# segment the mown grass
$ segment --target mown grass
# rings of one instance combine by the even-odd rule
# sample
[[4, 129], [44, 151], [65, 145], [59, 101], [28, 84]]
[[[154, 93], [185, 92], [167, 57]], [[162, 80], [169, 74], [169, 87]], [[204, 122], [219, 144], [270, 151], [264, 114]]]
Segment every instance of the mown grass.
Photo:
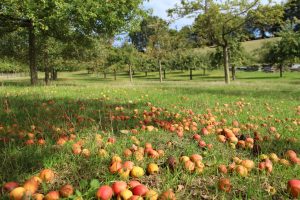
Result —
[[[188, 72], [168, 72], [166, 81], [158, 83], [158, 74], [154, 72], [145, 77], [143, 73], [136, 73], [133, 84], [129, 82], [126, 74], [119, 74], [115, 82], [110, 74], [107, 79], [83, 72], [59, 74], [61, 79], [49, 86], [30, 87], [27, 80], [5, 80], [0, 90], [0, 128], [0, 138], [10, 138], [9, 142], [0, 142], [0, 183], [15, 181], [22, 183], [30, 177], [37, 174], [44, 168], [52, 168], [56, 173], [56, 181], [52, 184], [45, 184], [39, 191], [43, 193], [54, 190], [67, 183], [71, 184], [83, 195], [83, 199], [94, 199], [96, 188], [89, 186], [90, 180], [97, 179], [103, 186], [121, 178], [117, 175], [109, 173], [110, 158], [116, 153], [126, 160], [132, 160], [135, 164], [144, 168], [151, 162], [157, 163], [160, 167], [159, 175], [144, 176], [138, 180], [160, 193], [172, 187], [179, 199], [284, 199], [289, 198], [286, 188], [287, 180], [300, 177], [300, 165], [294, 165], [287, 167], [274, 163], [272, 174], [268, 175], [254, 170], [244, 179], [235, 173], [224, 175], [230, 178], [233, 188], [231, 192], [227, 194], [219, 190], [217, 186], [219, 178], [224, 176], [217, 171], [219, 164], [230, 164], [234, 156], [244, 159], [254, 160], [257, 167], [259, 160], [249, 149], [233, 149], [227, 144], [219, 143], [214, 132], [201, 138], [208, 144], [213, 144], [213, 148], [209, 150], [199, 148], [197, 142], [192, 139], [194, 131], [185, 131], [183, 138], [161, 128], [154, 121], [158, 119], [179, 122], [186, 118], [194, 118], [198, 125], [198, 132], [208, 124], [202, 124], [194, 116], [202, 118], [211, 111], [218, 122], [222, 122], [214, 128], [232, 127], [232, 121], [237, 120], [240, 124], [242, 134], [253, 138], [253, 131], [259, 131], [262, 137], [267, 135], [271, 139], [261, 143], [262, 154], [276, 153], [279, 157], [283, 157], [285, 152], [290, 149], [300, 153], [299, 109], [300, 103], [300, 73], [285, 73], [284, 78], [280, 79], [277, 73], [269, 74], [258, 72], [239, 72], [236, 81], [229, 85], [224, 85], [221, 71], [208, 72], [207, 76], [202, 76], [200, 71], [196, 71], [193, 81], [189, 81]], [[120, 130], [129, 130], [135, 128], [140, 132], [135, 137], [139, 140], [142, 147], [149, 141], [155, 149], [165, 150], [165, 156], [155, 159], [146, 157], [141, 161], [136, 160], [134, 156], [127, 158], [123, 156], [124, 149], [129, 148], [135, 143], [131, 138], [132, 134], [122, 134]], [[202, 155], [205, 166], [203, 174], [199, 175], [187, 172], [180, 163], [174, 172], [164, 164], [169, 156], [179, 157], [183, 155], [189, 156], [196, 153]], [[72, 141], [62, 146], [55, 144], [60, 135], [69, 135], [71, 132], [77, 135], [76, 141], [82, 139], [86, 140], [84, 147], [91, 151], [91, 156], [87, 158], [72, 153]], [[148, 124], [153, 125], [159, 130], [151, 132], [141, 130], [140, 120], [144, 120], [143, 111], [150, 111], [151, 105], [162, 109], [161, 113], [172, 113], [171, 118], [162, 114]], [[45, 138], [46, 146], [32, 145], [25, 145], [29, 132], [34, 132], [36, 139]], [[128, 115], [131, 119], [122, 121], [111, 121], [111, 115]], [[105, 148], [110, 155], [106, 158], [100, 157], [96, 154], [100, 148]], [[268, 131], [272, 125], [282, 137], [278, 140]], [[274, 187], [277, 192], [273, 196], [265, 190], [268, 186]], [[103, 138], [102, 144], [95, 143], [95, 134], [100, 134]], [[116, 137], [116, 143], [110, 145], [105, 142], [110, 137]], [[140, 110], [136, 118], [132, 118], [134, 108]], [[125, 108], [123, 113], [114, 109], [121, 106]], [[287, 142], [292, 137], [297, 139], [296, 143]], [[178, 113], [182, 116], [177, 119], [172, 115]], [[196, 114], [186, 113], [190, 109]], [[2, 193], [4, 199], [8, 198]], [[20, 139], [20, 134], [25, 137]]]

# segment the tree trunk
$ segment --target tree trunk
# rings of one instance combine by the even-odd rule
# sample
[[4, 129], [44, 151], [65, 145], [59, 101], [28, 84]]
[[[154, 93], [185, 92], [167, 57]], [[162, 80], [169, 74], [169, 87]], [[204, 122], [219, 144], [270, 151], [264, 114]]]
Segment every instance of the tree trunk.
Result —
[[104, 77], [105, 80], [107, 77], [105, 70], [103, 73]]
[[163, 76], [165, 80], [166, 78], [166, 70], [164, 68], [163, 72]]
[[114, 80], [117, 80], [117, 76], [116, 69], [114, 69]]
[[51, 75], [51, 80], [57, 80], [57, 73], [56, 69], [52, 68]]
[[281, 63], [279, 67], [280, 73], [280, 78], [284, 77], [283, 76], [283, 67]]
[[267, 32], [263, 29], [261, 29], [261, 35], [262, 39], [263, 39], [267, 38], [266, 33]]
[[159, 66], [159, 74], [160, 82], [164, 81], [163, 80], [162, 73], [162, 68], [161, 61], [159, 58], [158, 62]]
[[145, 76], [146, 78], [148, 74], [146, 70], [145, 72]]
[[206, 68], [203, 68], [203, 76], [207, 75], [206, 74]]
[[190, 80], [194, 79], [193, 78], [193, 72], [191, 67], [190, 69]]
[[234, 65], [232, 65], [232, 80], [234, 81], [236, 78], [235, 73], [236, 75], [236, 70]]
[[132, 67], [133, 66], [129, 65], [129, 72], [130, 82], [134, 81], [133, 80], [132, 73]]
[[48, 85], [49, 83], [49, 70], [48, 55], [48, 48], [46, 44], [44, 51], [44, 62], [45, 78], [45, 84]]
[[55, 68], [51, 67], [50, 72], [50, 79], [53, 80], [54, 80], [54, 69]]
[[225, 82], [226, 84], [230, 84], [229, 69], [229, 62], [228, 49], [228, 45], [224, 45], [223, 48], [223, 58], [224, 64], [223, 62], [224, 68]]
[[36, 40], [34, 30], [34, 28], [32, 24], [29, 27], [29, 46], [29, 63], [30, 71], [31, 85], [36, 85], [38, 80], [38, 76], [36, 62]]

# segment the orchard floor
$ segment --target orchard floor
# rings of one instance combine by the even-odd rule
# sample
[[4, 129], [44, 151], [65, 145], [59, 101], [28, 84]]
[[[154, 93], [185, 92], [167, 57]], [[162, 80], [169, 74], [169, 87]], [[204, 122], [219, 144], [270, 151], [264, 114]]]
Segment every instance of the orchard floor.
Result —
[[[263, 156], [267, 156], [273, 153], [284, 159], [286, 150], [294, 150], [300, 158], [300, 72], [285, 73], [283, 78], [279, 78], [279, 73], [270, 74], [261, 72], [238, 72], [236, 81], [229, 85], [224, 85], [221, 71], [209, 72], [204, 77], [201, 72], [194, 72], [193, 80], [189, 80], [189, 72], [179, 72], [166, 73], [167, 78], [163, 83], [159, 83], [157, 73], [149, 73], [146, 78], [143, 73], [137, 73], [132, 84], [125, 74], [118, 75], [116, 82], [110, 73], [106, 79], [85, 72], [59, 73], [59, 80], [49, 86], [40, 85], [32, 88], [25, 79], [1, 79], [0, 96], [0, 184], [10, 181], [18, 181], [21, 185], [29, 178], [38, 174], [42, 169], [49, 168], [55, 172], [55, 180], [51, 183], [42, 183], [37, 192], [45, 194], [51, 190], [57, 190], [63, 185], [69, 183], [77, 190], [73, 198], [81, 196], [85, 199], [95, 199], [95, 194], [99, 186], [109, 184], [121, 179], [118, 173], [112, 174], [109, 169], [113, 155], [119, 155], [123, 161], [129, 160], [146, 171], [148, 163], [156, 163], [159, 167], [159, 173], [155, 175], [144, 175], [137, 180], [159, 193], [172, 188], [178, 199], [288, 199], [287, 180], [295, 178], [300, 179], [300, 165], [294, 164], [287, 166], [278, 162], [272, 161], [273, 170], [270, 174], [257, 168]], [[217, 140], [218, 130], [225, 128], [236, 131], [237, 136], [254, 137], [254, 132], [258, 132], [263, 141], [258, 142], [262, 151], [257, 157], [250, 148], [239, 148], [228, 141], [222, 143]], [[229, 166], [233, 161], [233, 156], [245, 160], [254, 160], [255, 166], [245, 177], [241, 177], [236, 170], [223, 175], [217, 168], [222, 164]], [[190, 156], [197, 153], [203, 157], [204, 169], [202, 173], [189, 172], [180, 160], [180, 156]], [[142, 157], [136, 153], [126, 158], [123, 151], [132, 148], [133, 144], [138, 147], [145, 147], [145, 143], [151, 143], [154, 150], [163, 150], [165, 154], [155, 158], [148, 157], [147, 152]], [[82, 146], [90, 151], [91, 156], [76, 155], [72, 152], [73, 144], [81, 140]], [[218, 182], [221, 177], [229, 178], [232, 186], [231, 192], [225, 193], [218, 188]], [[195, 133], [201, 134], [201, 140], [208, 144], [212, 144], [212, 148], [200, 147], [193, 137]], [[171, 170], [166, 161], [172, 155], [177, 161], [175, 170]], [[99, 149], [104, 149], [108, 153], [107, 157], [99, 155]], [[38, 139], [45, 139], [45, 145], [38, 145]], [[6, 192], [2, 191], [0, 199], [8, 198]], [[115, 138], [115, 144], [108, 143], [108, 138]], [[77, 136], [72, 142], [68, 140], [72, 134]], [[208, 135], [202, 133], [205, 126], [208, 130]], [[131, 129], [136, 129], [138, 133], [132, 134]], [[174, 132], [170, 131], [170, 127], [177, 128]], [[183, 127], [183, 137], [181, 132], [179, 127]]]

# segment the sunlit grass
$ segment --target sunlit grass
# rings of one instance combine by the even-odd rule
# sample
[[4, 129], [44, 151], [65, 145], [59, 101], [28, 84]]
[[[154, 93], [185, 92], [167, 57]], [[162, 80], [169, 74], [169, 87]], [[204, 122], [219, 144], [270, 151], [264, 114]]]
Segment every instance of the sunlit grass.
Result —
[[[51, 190], [57, 190], [61, 186], [67, 183], [72, 184], [87, 199], [94, 199], [95, 190], [89, 191], [89, 182], [93, 179], [99, 180], [101, 184], [110, 184], [116, 180], [121, 180], [118, 175], [109, 173], [108, 169], [111, 158], [114, 154], [118, 154], [125, 160], [132, 160], [137, 165], [146, 168], [147, 164], [154, 162], [160, 166], [160, 173], [155, 176], [145, 176], [139, 179], [143, 183], [159, 192], [172, 188], [179, 199], [199, 199], [203, 198], [232, 199], [254, 199], [287, 198], [286, 183], [290, 178], [299, 178], [300, 168], [295, 165], [287, 167], [274, 163], [274, 169], [271, 175], [263, 174], [254, 169], [247, 178], [241, 178], [237, 174], [225, 175], [231, 179], [233, 187], [231, 193], [226, 194], [218, 190], [217, 184], [219, 177], [223, 176], [217, 170], [219, 164], [230, 165], [234, 156], [255, 161], [257, 167], [260, 158], [253, 156], [251, 150], [232, 149], [229, 144], [218, 143], [215, 133], [202, 137], [207, 144], [213, 144], [211, 151], [199, 148], [198, 143], [192, 139], [193, 131], [186, 131], [183, 138], [179, 138], [176, 134], [162, 129], [153, 120], [149, 123], [159, 128], [155, 132], [142, 131], [140, 121], [144, 121], [143, 110], [150, 111], [151, 105], [162, 109], [161, 113], [167, 112], [172, 114], [179, 113], [181, 118], [158, 116], [158, 120], [168, 120], [178, 124], [184, 118], [194, 117], [198, 115], [202, 117], [209, 112], [213, 113], [218, 122], [226, 120], [217, 128], [232, 127], [232, 121], [237, 120], [241, 125], [248, 126], [252, 124], [261, 135], [270, 137], [270, 141], [262, 143], [262, 154], [275, 153], [282, 158], [286, 150], [291, 149], [300, 154], [299, 115], [296, 108], [300, 105], [300, 73], [286, 73], [284, 78], [279, 79], [277, 73], [269, 74], [258, 72], [238, 72], [238, 79], [228, 86], [223, 83], [222, 71], [207, 72], [208, 76], [201, 76], [202, 71], [197, 71], [193, 80], [189, 81], [188, 72], [167, 72], [167, 78], [163, 83], [159, 83], [157, 72], [149, 73], [148, 77], [143, 77], [144, 73], [137, 73], [133, 83], [129, 82], [126, 74], [119, 74], [116, 82], [110, 74], [107, 79], [83, 72], [59, 74], [59, 80], [48, 86], [31, 87], [26, 84], [28, 80], [15, 80], [5, 81], [0, 90], [0, 101], [2, 105], [0, 109], [0, 138], [7, 138], [14, 139], [7, 142], [0, 142], [0, 182], [15, 181], [22, 183], [30, 177], [39, 173], [42, 168], [51, 168], [56, 172], [57, 176], [55, 183], [47, 185], [39, 191], [45, 193]], [[155, 149], [161, 149], [165, 151], [165, 156], [155, 159], [146, 157], [140, 162], [133, 156], [126, 159], [123, 155], [124, 149], [132, 146], [134, 142], [131, 138], [131, 134], [124, 134], [120, 131], [134, 129], [135, 127], [140, 133], [134, 136], [140, 141], [141, 148], [149, 141]], [[178, 158], [183, 155], [189, 156], [196, 153], [202, 155], [206, 166], [202, 176], [187, 172], [179, 163], [174, 173], [164, 165], [169, 155]], [[78, 139], [86, 140], [84, 147], [91, 151], [91, 156], [87, 158], [72, 153], [72, 142], [68, 142], [61, 147], [56, 144], [57, 140], [61, 135], [69, 133], [72, 126]], [[38, 136], [46, 139], [46, 145], [42, 147], [35, 144], [31, 146], [23, 144], [28, 138], [28, 132], [34, 132]], [[121, 115], [130, 116], [129, 120], [111, 121], [111, 115]], [[275, 127], [281, 136], [280, 140], [275, 140], [273, 135], [268, 131], [271, 126]], [[273, 197], [264, 189], [269, 185], [275, 187], [277, 192]], [[97, 156], [99, 148], [105, 148], [109, 155], [105, 158]], [[240, 132], [245, 135], [253, 137], [253, 129], [245, 128]], [[95, 134], [100, 134], [103, 138], [101, 145], [95, 143]], [[116, 137], [116, 144], [106, 144], [109, 137]], [[285, 141], [292, 137], [299, 139], [296, 143], [289, 143]], [[139, 113], [136, 119], [132, 118], [134, 109], [138, 109]], [[195, 120], [198, 124], [198, 131], [207, 125]], [[118, 106], [124, 107], [124, 112], [116, 111]], [[193, 115], [187, 114], [188, 109], [193, 111]], [[19, 137], [20, 133], [24, 134], [24, 139]], [[184, 187], [178, 190], [179, 185]]]

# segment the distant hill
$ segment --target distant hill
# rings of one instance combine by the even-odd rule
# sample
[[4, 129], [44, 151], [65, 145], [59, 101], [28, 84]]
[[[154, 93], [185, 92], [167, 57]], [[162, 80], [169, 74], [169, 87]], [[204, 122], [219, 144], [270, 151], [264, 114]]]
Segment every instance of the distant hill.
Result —
[[[245, 48], [246, 52], [251, 53], [251, 54], [255, 52], [255, 50], [257, 50], [261, 48], [265, 43], [269, 42], [273, 42], [281, 39], [279, 38], [281, 37], [275, 37], [277, 38], [272, 38], [262, 39], [247, 41], [242, 43], [242, 46]], [[209, 52], [213, 52], [215, 48], [216, 47], [204, 47], [202, 48], [198, 48], [194, 50], [197, 52], [202, 53]]]
[[264, 44], [268, 42], [272, 42], [280, 40], [280, 37], [275, 37], [277, 38], [271, 38], [255, 40], [243, 42], [242, 45], [248, 53], [253, 53], [254, 51], [255, 50], [260, 49]]

